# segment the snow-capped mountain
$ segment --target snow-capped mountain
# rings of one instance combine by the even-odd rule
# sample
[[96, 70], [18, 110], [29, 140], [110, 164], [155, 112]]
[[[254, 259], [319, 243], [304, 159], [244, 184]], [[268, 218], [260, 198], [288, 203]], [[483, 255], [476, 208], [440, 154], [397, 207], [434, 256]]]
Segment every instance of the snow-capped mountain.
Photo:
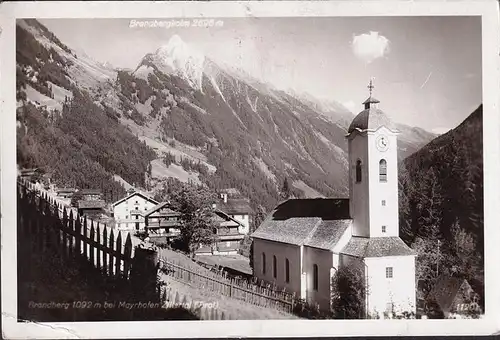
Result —
[[[327, 196], [342, 196], [347, 194], [347, 171], [345, 125], [353, 116], [351, 112], [335, 101], [318, 100], [307, 94], [297, 94], [278, 90], [229, 65], [219, 64], [208, 58], [177, 36], [173, 36], [166, 44], [145, 55], [134, 70], [113, 69], [111, 65], [96, 61], [64, 45], [49, 31], [34, 19], [19, 22], [18, 47], [18, 71], [19, 75], [18, 98], [26, 97], [28, 104], [43, 101], [59, 103], [50, 110], [72, 113], [70, 109], [63, 109], [73, 97], [95, 107], [88, 109], [117, 130], [119, 123], [132, 136], [156, 152], [155, 159], [149, 161], [153, 178], [175, 177], [181, 180], [203, 183], [215, 189], [235, 187], [254, 202], [269, 208], [277, 202], [279, 189], [286, 176], [294, 186], [296, 196], [312, 191]], [[141, 163], [132, 170], [125, 171], [110, 158], [90, 158], [87, 162], [95, 162], [112, 176], [119, 175], [129, 183], [132, 179], [141, 185], [140, 174], [135, 172], [148, 166]], [[421, 134], [414, 138], [415, 131], [409, 129], [402, 134], [413, 140], [421, 140], [423, 144], [414, 143], [403, 155], [415, 151], [429, 141]], [[44, 47], [46, 57], [39, 59], [33, 46], [39, 44]], [[20, 123], [30, 130], [30, 120], [23, 119]], [[66, 90], [66, 95], [55, 95], [54, 89]], [[46, 110], [46, 106], [38, 105], [38, 110]], [[44, 76], [34, 81], [36, 74]], [[64, 117], [56, 124], [64, 124]], [[102, 128], [96, 124], [93, 129]], [[171, 160], [165, 164], [165, 157]]]
[[185, 43], [179, 35], [173, 35], [166, 45], [159, 47], [154, 53], [146, 55], [134, 72], [135, 76], [140, 77], [147, 80], [147, 76], [151, 73], [152, 67], [156, 67], [157, 70], [165, 74], [171, 74], [184, 78], [194, 89], [201, 90], [202, 84], [202, 76], [205, 64], [205, 56], [194, 48]]

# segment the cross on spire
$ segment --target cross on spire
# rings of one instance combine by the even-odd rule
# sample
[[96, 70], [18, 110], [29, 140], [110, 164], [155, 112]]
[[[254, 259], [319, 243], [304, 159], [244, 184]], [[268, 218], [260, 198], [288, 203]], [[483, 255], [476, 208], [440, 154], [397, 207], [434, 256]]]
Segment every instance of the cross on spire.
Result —
[[366, 87], [368, 88], [370, 93], [370, 98], [372, 94], [374, 88], [373, 81], [374, 78], [372, 77], [370, 80], [370, 82], [368, 86]]

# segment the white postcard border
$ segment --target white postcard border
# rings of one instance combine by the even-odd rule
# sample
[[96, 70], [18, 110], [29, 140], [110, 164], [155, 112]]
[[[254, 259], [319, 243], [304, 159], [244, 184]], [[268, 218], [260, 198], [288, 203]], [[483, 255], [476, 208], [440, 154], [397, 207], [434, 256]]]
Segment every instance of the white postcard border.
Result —
[[[4, 335], [9, 338], [106, 338], [129, 337], [139, 338], [174, 337], [292, 337], [392, 335], [482, 335], [491, 334], [500, 330], [500, 291], [495, 287], [500, 287], [498, 269], [500, 230], [496, 224], [500, 221], [500, 184], [498, 178], [500, 171], [500, 141], [499, 94], [500, 82], [499, 53], [500, 33], [497, 1], [425, 1], [409, 2], [399, 1], [327, 1], [315, 2], [311, 1], [207, 2], [191, 2], [30, 2], [4, 3], [0, 5], [0, 74], [1, 154], [2, 270], [2, 319]], [[430, 15], [480, 15], [483, 19], [483, 97], [484, 190], [485, 276], [486, 314], [482, 320], [361, 320], [343, 321], [339, 320], [185, 321], [35, 323], [17, 323], [16, 239], [16, 176], [15, 65], [15, 18], [161, 18], [203, 17], [212, 18], [237, 17], [334, 16], [426, 16]]]

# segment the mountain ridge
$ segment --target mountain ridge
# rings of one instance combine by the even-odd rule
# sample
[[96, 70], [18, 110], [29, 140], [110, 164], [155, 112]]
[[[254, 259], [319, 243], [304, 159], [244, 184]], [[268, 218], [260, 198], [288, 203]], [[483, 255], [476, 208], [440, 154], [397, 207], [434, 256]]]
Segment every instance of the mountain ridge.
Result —
[[[163, 163], [162, 173], [169, 173], [172, 164], [168, 165], [163, 161], [171, 153], [175, 153], [175, 164], [185, 163], [186, 178], [196, 178], [215, 190], [236, 186], [242, 194], [251, 198], [254, 205], [262, 205], [268, 209], [276, 203], [279, 195], [279, 188], [286, 177], [326, 196], [341, 196], [347, 193], [347, 172], [345, 126], [349, 111], [332, 100], [328, 109], [338, 107], [339, 112], [329, 111], [330, 117], [303, 99], [274, 88], [236, 70], [222, 67], [205, 56], [192, 59], [190, 50], [174, 37], [171, 47], [158, 48], [155, 52], [146, 54], [135, 70], [109, 69], [109, 65], [82, 57], [68, 47], [63, 48], [40, 31], [39, 23], [21, 21], [18, 25], [35, 39], [54, 51], [50, 54], [60, 60], [52, 65], [54, 73], [61, 75], [52, 83], [70, 92], [76, 89], [89, 92], [89, 99], [109, 117], [124, 126], [142, 142], [156, 151], [155, 170]], [[415, 151], [431, 139], [432, 134], [421, 136], [408, 128], [401, 144], [409, 150], [400, 152], [400, 159]], [[35, 86], [46, 97], [55, 96], [50, 88], [21, 75], [18, 97], [27, 97], [23, 85]], [[161, 175], [147, 175], [151, 188], [161, 184]], [[29, 65], [24, 65], [19, 73], [26, 74]], [[303, 191], [295, 188], [294, 195], [303, 196]], [[39, 61], [29, 58], [34, 67], [38, 67]], [[143, 66], [150, 68], [145, 72], [136, 72]], [[29, 55], [33, 52], [26, 49], [18, 52]], [[188, 167], [186, 160], [194, 163]], [[159, 61], [155, 53], [163, 58]]]

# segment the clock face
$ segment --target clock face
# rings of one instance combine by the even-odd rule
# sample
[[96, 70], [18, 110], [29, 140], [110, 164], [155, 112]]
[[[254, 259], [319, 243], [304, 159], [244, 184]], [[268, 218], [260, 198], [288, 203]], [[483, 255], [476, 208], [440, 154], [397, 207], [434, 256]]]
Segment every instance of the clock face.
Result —
[[379, 151], [386, 151], [389, 147], [389, 141], [388, 137], [384, 135], [381, 135], [377, 137], [376, 142], [376, 146]]

